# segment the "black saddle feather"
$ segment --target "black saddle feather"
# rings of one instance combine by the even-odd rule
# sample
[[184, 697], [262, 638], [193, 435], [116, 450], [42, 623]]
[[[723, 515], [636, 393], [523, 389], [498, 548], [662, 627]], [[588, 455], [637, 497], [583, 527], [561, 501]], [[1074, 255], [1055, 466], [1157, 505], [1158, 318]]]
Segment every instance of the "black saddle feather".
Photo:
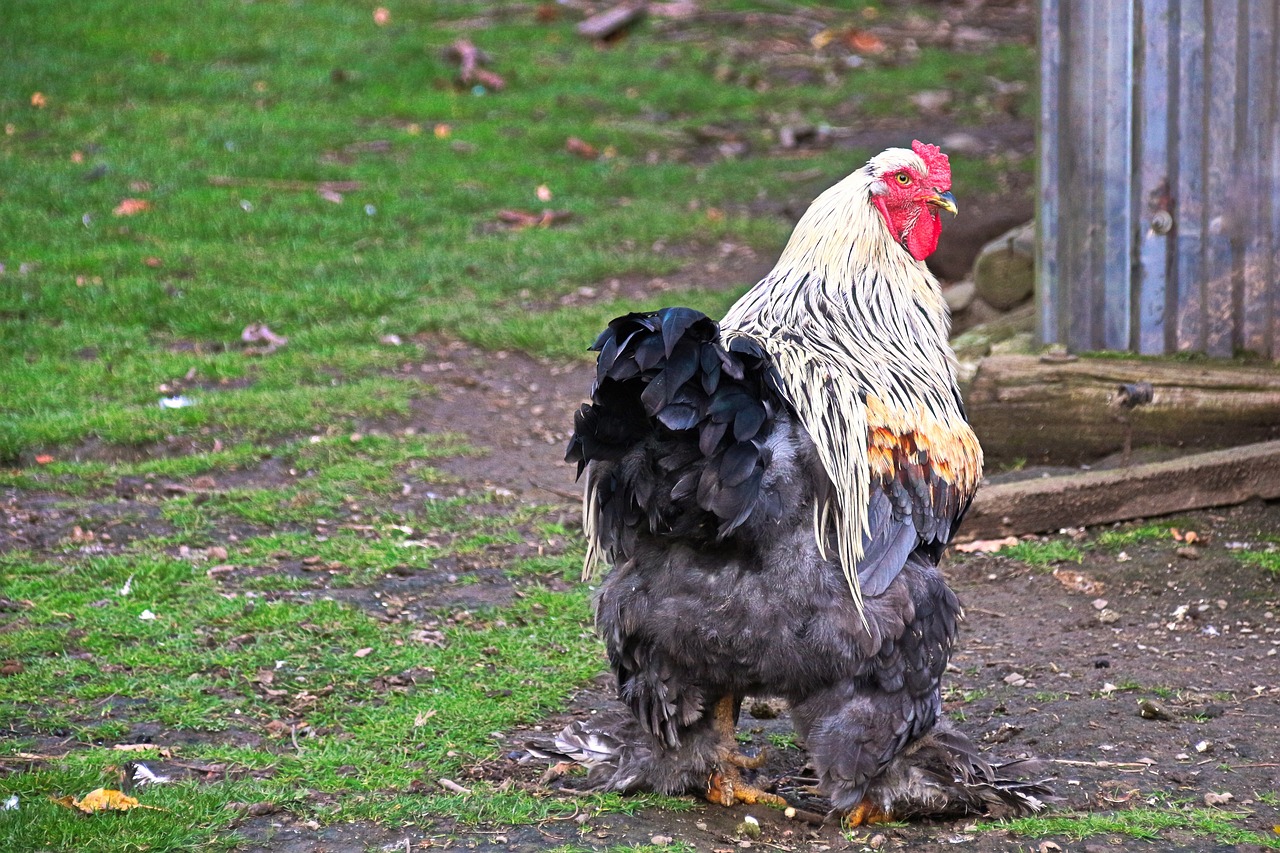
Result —
[[750, 341], [736, 339], [727, 348], [721, 344], [718, 323], [690, 308], [669, 308], [651, 313], [633, 313], [613, 320], [591, 348], [599, 353], [591, 403], [579, 410], [565, 460], [578, 463], [579, 475], [591, 461], [618, 462], [640, 445], [653, 445], [648, 464], [635, 470], [623, 465], [596, 484], [601, 513], [603, 543], [615, 551], [629, 532], [615, 527], [643, 515], [652, 532], [704, 533], [711, 530], [719, 540], [733, 533], [757, 513], [763, 518], [776, 516], [783, 506], [763, 488], [770, 457], [766, 444], [782, 402], [772, 368], [762, 348]]

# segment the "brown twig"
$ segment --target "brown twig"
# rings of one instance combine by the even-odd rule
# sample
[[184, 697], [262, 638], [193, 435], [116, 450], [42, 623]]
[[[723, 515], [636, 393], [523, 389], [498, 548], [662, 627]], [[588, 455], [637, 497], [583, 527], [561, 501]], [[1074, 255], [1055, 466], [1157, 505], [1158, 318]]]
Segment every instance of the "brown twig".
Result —
[[473, 43], [466, 39], [459, 39], [450, 46], [447, 52], [450, 58], [459, 63], [459, 81], [466, 85], [476, 83], [497, 91], [505, 87], [505, 80], [500, 76], [479, 66], [489, 61], [489, 57], [477, 48]]
[[1146, 769], [1152, 766], [1141, 762], [1120, 762], [1098, 761], [1085, 761], [1061, 759], [1050, 759], [1054, 763], [1072, 766], [1092, 767], [1101, 768], [1120, 768], [1129, 767]]
[[812, 825], [822, 826], [826, 824], [826, 816], [813, 812], [793, 807], [789, 807], [783, 812], [787, 818], [811, 824]]
[[471, 790], [447, 778], [440, 778], [437, 783], [442, 787], [454, 793], [463, 794], [470, 794]]
[[577, 502], [582, 499], [581, 494], [564, 491], [556, 488], [539, 483], [533, 480], [529, 480], [530, 485], [536, 488], [569, 500]]

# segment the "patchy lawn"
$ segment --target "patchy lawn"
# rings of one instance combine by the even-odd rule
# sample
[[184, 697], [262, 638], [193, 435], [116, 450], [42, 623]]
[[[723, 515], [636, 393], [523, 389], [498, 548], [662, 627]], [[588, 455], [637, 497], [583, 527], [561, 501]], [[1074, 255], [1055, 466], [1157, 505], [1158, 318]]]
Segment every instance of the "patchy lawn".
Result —
[[[950, 138], [963, 217], [949, 228], [940, 272], [1030, 209], [1031, 19], [1025, 7], [868, 4], [849, 13], [814, 4], [728, 3], [687, 18], [654, 17], [608, 48], [581, 40], [568, 7], [454, 2], [372, 8], [339, 3], [15, 3], [0, 34], [9, 81], [0, 98], [0, 656], [0, 849], [365, 851], [452, 845], [509, 850], [707, 850], [740, 846], [742, 814], [671, 797], [576, 796], [539, 784], [542, 767], [521, 760], [524, 739], [611, 701], [591, 623], [571, 469], [559, 457], [591, 370], [581, 351], [610, 317], [638, 307], [685, 302], [715, 314], [765, 271], [809, 197], [888, 144]], [[1066, 801], [1050, 816], [1017, 822], [897, 826], [845, 836], [755, 810], [769, 847], [1014, 850], [1052, 840], [1131, 849], [1277, 846], [1276, 506], [1258, 506], [1024, 543], [1008, 554], [957, 557], [949, 571], [970, 612], [945, 707], [996, 752], [1043, 755]], [[134, 791], [144, 809], [86, 816], [52, 800], [118, 786], [131, 760], [170, 780]], [[758, 707], [743, 736], [772, 748], [767, 781], [796, 774], [804, 763], [785, 714]], [[446, 48], [465, 37], [488, 54], [505, 87], [463, 85]], [[1174, 540], [1173, 527], [1198, 530], [1199, 543]]]

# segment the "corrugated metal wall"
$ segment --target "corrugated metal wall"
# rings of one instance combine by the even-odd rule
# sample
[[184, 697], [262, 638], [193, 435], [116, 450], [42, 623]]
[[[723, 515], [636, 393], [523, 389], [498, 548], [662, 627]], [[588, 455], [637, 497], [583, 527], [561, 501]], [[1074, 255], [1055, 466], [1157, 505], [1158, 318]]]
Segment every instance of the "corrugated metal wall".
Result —
[[1149, 355], [1191, 351], [1226, 357], [1244, 351], [1280, 359], [1280, 0], [1041, 0], [1041, 80], [1037, 282], [1042, 339], [1078, 350], [1128, 350]]

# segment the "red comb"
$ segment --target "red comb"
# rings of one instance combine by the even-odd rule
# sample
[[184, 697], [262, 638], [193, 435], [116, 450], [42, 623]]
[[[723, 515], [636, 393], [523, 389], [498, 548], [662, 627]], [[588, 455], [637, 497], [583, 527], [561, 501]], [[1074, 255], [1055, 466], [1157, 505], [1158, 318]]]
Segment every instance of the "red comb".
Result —
[[923, 143], [915, 139], [912, 143], [912, 150], [924, 161], [931, 180], [935, 186], [945, 189], [949, 188], [951, 183], [951, 172], [948, 157], [940, 151], [939, 146]]

